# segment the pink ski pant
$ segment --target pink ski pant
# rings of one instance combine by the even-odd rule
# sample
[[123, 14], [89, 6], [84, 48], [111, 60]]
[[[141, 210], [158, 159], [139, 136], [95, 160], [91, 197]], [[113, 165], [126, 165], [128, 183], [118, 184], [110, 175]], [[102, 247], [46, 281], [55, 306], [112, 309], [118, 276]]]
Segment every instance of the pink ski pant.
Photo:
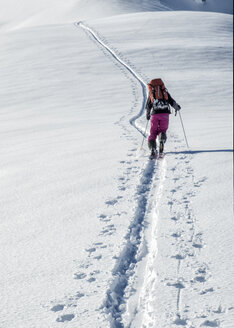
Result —
[[166, 132], [168, 128], [169, 122], [169, 114], [167, 113], [163, 113], [159, 114], [153, 114], [151, 117], [151, 122], [150, 137], [149, 135], [148, 141], [152, 140], [156, 140], [157, 136], [162, 132]]

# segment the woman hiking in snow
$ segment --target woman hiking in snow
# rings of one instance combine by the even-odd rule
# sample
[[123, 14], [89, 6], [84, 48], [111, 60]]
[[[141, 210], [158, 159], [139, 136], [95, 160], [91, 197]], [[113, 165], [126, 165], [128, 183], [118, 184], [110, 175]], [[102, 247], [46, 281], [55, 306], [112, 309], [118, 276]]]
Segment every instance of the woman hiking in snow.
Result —
[[169, 123], [170, 105], [177, 111], [182, 108], [176, 102], [170, 95], [161, 79], [152, 79], [148, 85], [149, 93], [146, 106], [146, 116], [147, 120], [151, 120], [151, 124], [150, 135], [148, 139], [148, 145], [151, 152], [151, 156], [154, 156], [156, 152], [156, 139], [159, 134], [160, 136], [160, 144], [159, 153], [162, 154], [163, 152], [164, 144], [167, 138], [166, 133]]

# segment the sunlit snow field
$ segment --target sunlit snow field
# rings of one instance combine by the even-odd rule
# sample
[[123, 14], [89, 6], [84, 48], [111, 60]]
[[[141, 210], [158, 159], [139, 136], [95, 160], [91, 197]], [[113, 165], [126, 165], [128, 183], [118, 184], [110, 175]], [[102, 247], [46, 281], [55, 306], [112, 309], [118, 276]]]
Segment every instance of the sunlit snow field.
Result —
[[[153, 8], [147, 1], [142, 8], [137, 0], [131, 8], [117, 1], [112, 4], [99, 1], [92, 5], [84, 2], [41, 3], [34, 7], [25, 1], [20, 11], [9, 1], [9, 6], [1, 0], [4, 10], [0, 16], [0, 134], [0, 165], [1, 187], [0, 192], [1, 298], [0, 327], [41, 327], [172, 327], [178, 325], [189, 327], [232, 327], [234, 316], [233, 280], [234, 274], [233, 250], [232, 173], [232, 14], [230, 2], [223, 2], [224, 6], [210, 8], [224, 13], [199, 12], [201, 4], [183, 7], [183, 1], [171, 4], [167, 1], [156, 2]], [[141, 149], [143, 137], [134, 125], [144, 132], [146, 122], [142, 107], [144, 100], [142, 86], [129, 68], [146, 83], [154, 77], [162, 77], [171, 94], [182, 107], [181, 113], [189, 145], [187, 149], [179, 116], [171, 115], [165, 159], [158, 161], [149, 161], [146, 139]], [[73, 24], [82, 20], [96, 33], [97, 39], [81, 26]], [[111, 48], [117, 57], [110, 54], [106, 47]], [[173, 11], [184, 8], [197, 11]]]

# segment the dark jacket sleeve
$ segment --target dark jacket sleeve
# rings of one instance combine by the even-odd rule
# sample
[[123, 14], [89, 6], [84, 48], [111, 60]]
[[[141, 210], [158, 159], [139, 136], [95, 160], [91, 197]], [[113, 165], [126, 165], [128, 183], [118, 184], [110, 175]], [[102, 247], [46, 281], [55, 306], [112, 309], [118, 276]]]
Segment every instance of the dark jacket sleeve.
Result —
[[174, 107], [174, 106], [176, 103], [176, 102], [171, 96], [169, 93], [170, 92], [166, 92], [168, 93], [168, 101], [171, 106]]
[[174, 108], [176, 109], [174, 110], [179, 110], [180, 109], [180, 105], [177, 104], [177, 103], [172, 97], [169, 92], [167, 92], [168, 96], [168, 101], [170, 105]]
[[152, 107], [152, 103], [149, 95], [147, 100], [146, 107], [146, 115], [149, 116], [150, 114], [150, 112]]

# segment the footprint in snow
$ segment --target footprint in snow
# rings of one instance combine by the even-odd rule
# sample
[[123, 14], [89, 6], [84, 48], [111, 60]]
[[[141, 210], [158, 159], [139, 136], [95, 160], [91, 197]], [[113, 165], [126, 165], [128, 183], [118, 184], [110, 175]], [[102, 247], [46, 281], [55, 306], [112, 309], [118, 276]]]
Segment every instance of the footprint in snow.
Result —
[[79, 279], [84, 279], [87, 275], [84, 273], [75, 273], [74, 275], [74, 279], [81, 280]]
[[214, 288], [212, 286], [211, 288], [203, 290], [204, 291], [200, 292], [200, 295], [204, 295], [210, 292], [214, 292]]
[[75, 304], [74, 303], [75, 300], [75, 303], [77, 303], [77, 301], [81, 298], [85, 296], [85, 294], [78, 291], [77, 291], [75, 295], [74, 296], [70, 296], [68, 299], [68, 301], [73, 302], [69, 304], [67, 304], [67, 307], [77, 307], [77, 304]]
[[107, 226], [105, 226], [107, 227], [103, 229], [100, 233], [100, 235], [112, 235], [116, 230], [115, 226], [112, 224]]
[[101, 242], [96, 242], [92, 245], [99, 246], [103, 245], [103, 243]]
[[98, 255], [94, 257], [94, 259], [99, 260], [102, 258], [102, 255]]
[[113, 206], [119, 201], [117, 199], [113, 199], [113, 200], [106, 201], [105, 204], [109, 206]]
[[201, 328], [202, 326], [209, 327], [219, 327], [220, 325], [220, 321], [216, 319], [211, 321], [210, 320], [206, 320], [205, 322], [201, 324]]
[[78, 291], [75, 296], [76, 301], [77, 300], [85, 296], [85, 294]]
[[174, 255], [176, 256], [171, 256], [171, 258], [174, 258], [178, 260], [182, 260], [185, 259], [186, 255], [178, 254]]
[[204, 283], [206, 280], [207, 279], [203, 276], [196, 276], [195, 279], [195, 281], [202, 283]]
[[191, 282], [196, 282], [203, 283], [207, 281], [207, 268], [205, 265], [201, 267], [196, 271], [196, 275], [193, 281]]
[[90, 278], [86, 280], [90, 283], [95, 281], [97, 279], [93, 277]]
[[207, 265], [204, 264], [204, 265], [200, 267], [197, 271], [197, 273], [202, 274], [206, 275], [204, 274], [206, 274], [208, 269]]
[[173, 216], [175, 217], [171, 217], [171, 220], [176, 221], [180, 220], [178, 219], [180, 218]]
[[109, 219], [107, 215], [103, 214], [99, 215], [98, 217], [101, 222], [106, 222], [104, 223], [111, 221], [110, 217]]
[[99, 214], [99, 219], [103, 220], [103, 219], [107, 218], [107, 216], [103, 214], [101, 214], [100, 216]]
[[202, 241], [202, 233], [197, 233], [195, 236], [193, 243], [192, 247], [193, 246], [195, 248], [199, 249], [203, 248], [204, 245]]
[[55, 312], [62, 311], [64, 309], [65, 305], [63, 304], [58, 304], [54, 306], [51, 308], [51, 311]]
[[188, 197], [194, 197], [196, 195], [195, 192], [191, 191], [190, 190], [187, 194]]
[[88, 279], [86, 280], [90, 283], [96, 281], [96, 278], [94, 276], [100, 273], [100, 270], [96, 270], [90, 273], [90, 275], [91, 277]]
[[93, 248], [85, 249], [85, 251], [89, 253], [89, 255], [97, 250], [96, 249], [95, 247], [91, 247]]
[[56, 321], [59, 322], [71, 321], [75, 316], [74, 314], [64, 314], [66, 315], [62, 315], [57, 318]]
[[183, 235], [182, 234], [181, 232], [176, 232], [171, 235], [171, 236], [175, 238], [179, 238]]
[[112, 220], [109, 218], [108, 219], [106, 215], [100, 215], [99, 218], [102, 222], [106, 223], [110, 221]]
[[203, 247], [202, 243], [200, 243], [194, 242], [192, 245], [193, 247], [199, 249], [203, 248]]

